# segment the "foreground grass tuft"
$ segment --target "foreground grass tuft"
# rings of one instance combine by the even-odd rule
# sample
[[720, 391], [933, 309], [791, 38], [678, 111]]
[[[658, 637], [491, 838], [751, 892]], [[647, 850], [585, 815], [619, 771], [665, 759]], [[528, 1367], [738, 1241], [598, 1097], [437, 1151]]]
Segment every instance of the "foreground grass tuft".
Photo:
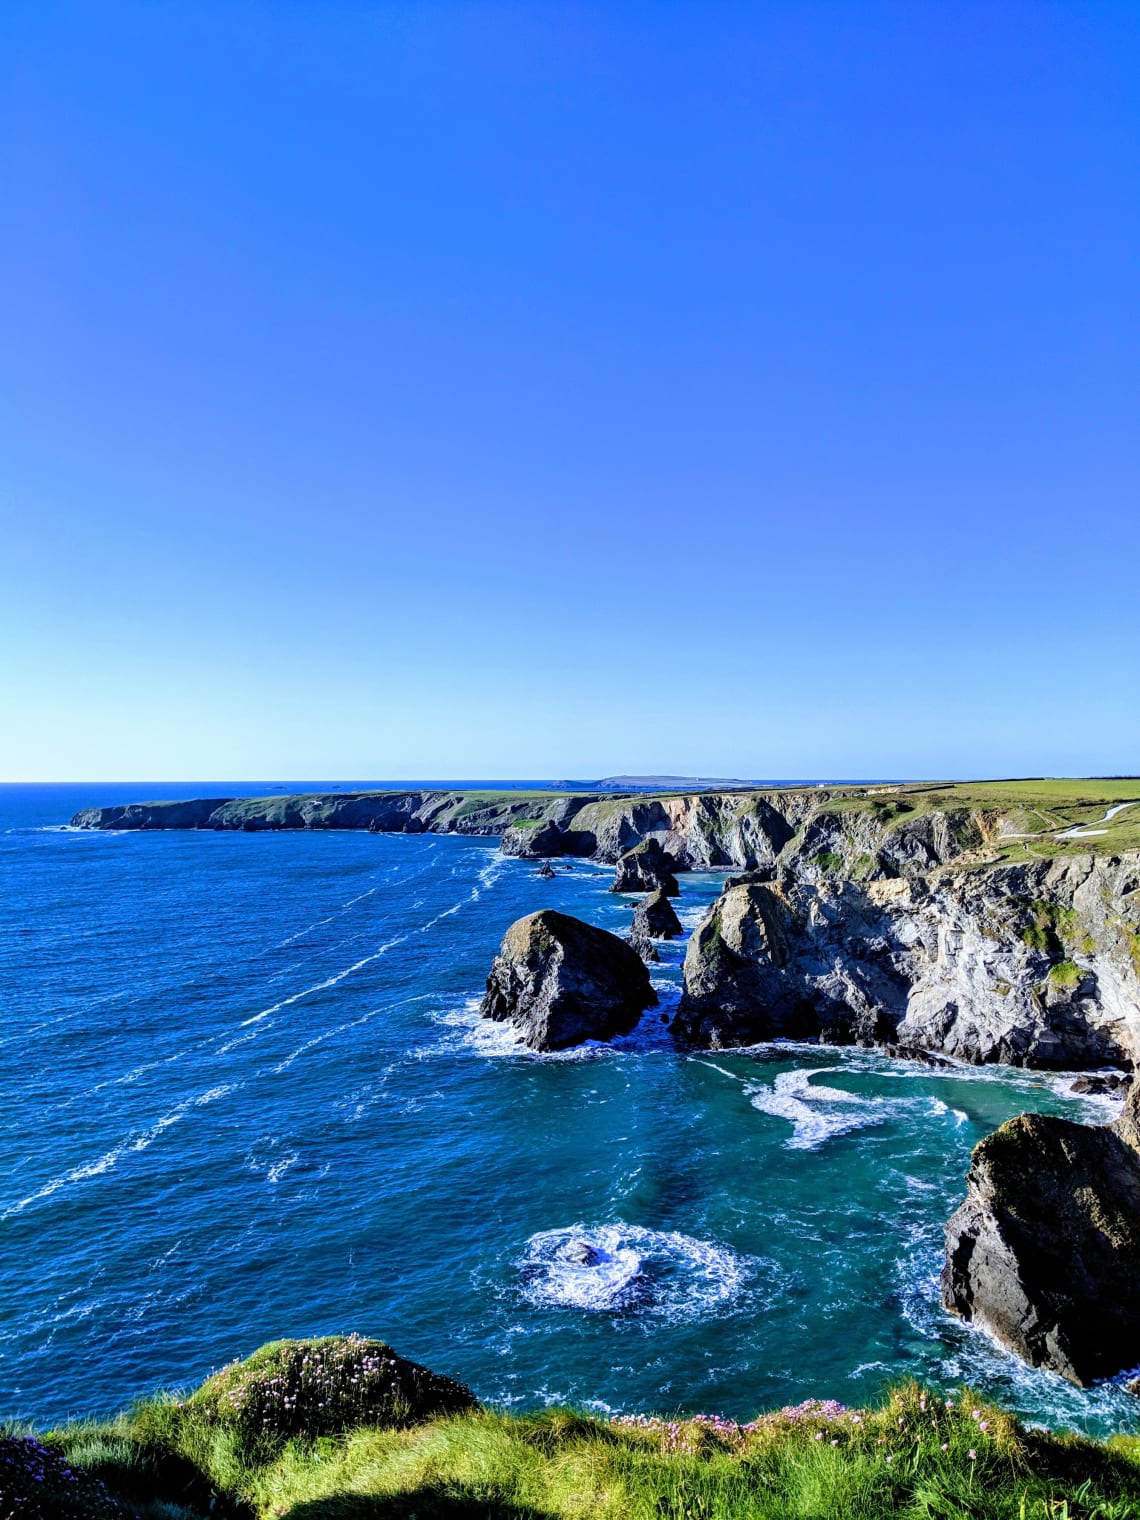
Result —
[[[942, 1396], [911, 1382], [895, 1389], [877, 1407], [858, 1410], [819, 1400], [759, 1416], [745, 1424], [708, 1416], [684, 1419], [632, 1417], [603, 1420], [567, 1409], [513, 1416], [485, 1410], [439, 1415], [416, 1424], [368, 1423], [333, 1434], [272, 1435], [239, 1419], [218, 1418], [234, 1376], [230, 1368], [208, 1398], [151, 1400], [110, 1424], [68, 1426], [43, 1439], [39, 1461], [76, 1475], [75, 1492], [87, 1483], [87, 1509], [52, 1508], [44, 1516], [139, 1514], [142, 1520], [194, 1520], [207, 1515], [243, 1520], [618, 1520], [1095, 1520], [1140, 1520], [1140, 1440], [1120, 1437], [1106, 1443], [1025, 1430], [1013, 1417], [966, 1392]], [[0, 1520], [39, 1513], [10, 1503]]]

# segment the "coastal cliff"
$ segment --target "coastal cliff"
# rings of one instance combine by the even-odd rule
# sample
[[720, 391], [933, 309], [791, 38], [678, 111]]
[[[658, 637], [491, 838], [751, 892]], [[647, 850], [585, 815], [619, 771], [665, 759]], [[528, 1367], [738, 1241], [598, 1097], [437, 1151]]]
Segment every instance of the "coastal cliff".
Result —
[[777, 1036], [821, 1037], [834, 1042], [880, 1042], [949, 1055], [963, 1060], [1061, 1068], [1130, 1063], [1140, 1056], [1140, 851], [1116, 857], [1086, 854], [1051, 861], [942, 867], [923, 875], [865, 880], [785, 878], [730, 885], [695, 930], [686, 955], [683, 997], [673, 1029], [691, 1044], [716, 1047], [745, 1045]]
[[504, 853], [527, 859], [586, 857], [618, 866], [614, 890], [645, 890], [666, 880], [640, 868], [651, 860], [680, 871], [729, 868], [739, 873], [692, 935], [674, 1033], [696, 1046], [743, 1045], [780, 1035], [878, 1043], [941, 1053], [970, 1062], [998, 1062], [1058, 1068], [1132, 1063], [1140, 1054], [1140, 781], [1026, 782], [820, 787], [644, 795], [412, 790], [220, 798], [85, 809], [72, 820], [76, 828], [242, 830], [337, 829], [500, 836]]

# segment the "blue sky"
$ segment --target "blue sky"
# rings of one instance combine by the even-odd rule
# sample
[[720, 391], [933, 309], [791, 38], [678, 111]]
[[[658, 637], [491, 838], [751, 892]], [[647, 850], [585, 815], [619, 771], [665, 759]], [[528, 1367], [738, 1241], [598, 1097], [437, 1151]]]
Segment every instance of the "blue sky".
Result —
[[459, 4], [329, 0], [9, 0], [0, 10], [0, 704], [0, 779], [583, 775], [622, 771], [788, 776], [1065, 774], [1140, 771], [1140, 8], [1131, 3], [755, 3]]

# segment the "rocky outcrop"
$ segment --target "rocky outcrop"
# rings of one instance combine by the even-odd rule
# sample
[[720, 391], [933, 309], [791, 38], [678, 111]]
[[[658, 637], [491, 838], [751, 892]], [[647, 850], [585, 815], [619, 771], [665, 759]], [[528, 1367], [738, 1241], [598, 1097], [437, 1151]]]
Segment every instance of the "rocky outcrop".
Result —
[[750, 881], [727, 889], [696, 930], [686, 955], [684, 989], [675, 1025], [678, 1036], [701, 1045], [745, 1044], [779, 1035], [818, 1035], [831, 1041], [878, 1041], [947, 1054], [961, 1060], [1065, 1068], [1127, 1064], [1140, 1049], [1140, 962], [1137, 920], [1140, 855], [1088, 856], [866, 881]]
[[536, 819], [508, 826], [502, 835], [501, 850], [506, 855], [529, 859], [559, 857], [564, 854], [564, 833], [557, 823], [550, 819], [540, 820]]
[[663, 848], [659, 840], [651, 835], [620, 856], [617, 863], [614, 883], [611, 890], [616, 893], [651, 892], [662, 891], [668, 896], [680, 895], [675, 873], [679, 864], [675, 856]]
[[668, 940], [682, 936], [683, 929], [679, 919], [666, 893], [661, 887], [637, 903], [634, 910], [632, 932], [634, 936], [643, 936], [651, 940], [657, 938]]
[[948, 1223], [941, 1287], [943, 1306], [979, 1326], [1034, 1366], [1048, 1367], [1081, 1386], [1140, 1364], [1140, 1169], [1140, 1088], [1134, 1088], [1121, 1118], [1113, 1125], [1091, 1127], [1048, 1115], [1023, 1115], [1006, 1123], [975, 1147], [967, 1180], [967, 1198]]
[[516, 921], [508, 930], [490, 972], [481, 1009], [482, 1017], [514, 1023], [530, 1048], [542, 1051], [562, 1050], [589, 1040], [605, 1041], [633, 1030], [644, 1010], [658, 1001], [641, 958], [629, 944], [612, 934], [554, 910], [543, 910]]

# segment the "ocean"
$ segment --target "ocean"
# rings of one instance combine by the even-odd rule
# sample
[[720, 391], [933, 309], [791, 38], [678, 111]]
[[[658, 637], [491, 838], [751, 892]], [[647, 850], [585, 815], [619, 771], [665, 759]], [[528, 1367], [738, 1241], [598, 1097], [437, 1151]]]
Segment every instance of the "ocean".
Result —
[[[664, 1026], [679, 989], [683, 943], [667, 946], [653, 974], [661, 1002], [627, 1040], [554, 1056], [534, 1056], [476, 1010], [501, 934], [516, 917], [548, 904], [620, 933], [629, 925], [631, 900], [611, 894], [612, 870], [582, 860], [541, 881], [533, 864], [500, 856], [496, 840], [355, 833], [85, 833], [64, 827], [77, 807], [148, 798], [227, 794], [216, 782], [161, 786], [0, 786], [0, 1081], [4, 1119], [0, 1179], [0, 1416], [40, 1423], [112, 1412], [155, 1390], [186, 1387], [271, 1338], [357, 1331], [469, 1384], [483, 1401], [515, 1409], [567, 1402], [601, 1411], [715, 1412], [738, 1418], [809, 1397], [865, 1402], [902, 1375], [943, 1388], [967, 1382], [1035, 1421], [1093, 1431], [1137, 1427], [1136, 1402], [1113, 1385], [1082, 1391], [1023, 1365], [938, 1307], [943, 1224], [962, 1196], [971, 1146], [1004, 1119], [1031, 1108], [1101, 1123], [1112, 1109], [1069, 1094], [1064, 1077], [999, 1068], [945, 1072], [864, 1052], [778, 1043], [730, 1054], [678, 1052]], [[689, 929], [720, 890], [723, 873], [685, 874], [678, 909]], [[601, 1266], [583, 1267], [575, 1241], [597, 1249]]]

